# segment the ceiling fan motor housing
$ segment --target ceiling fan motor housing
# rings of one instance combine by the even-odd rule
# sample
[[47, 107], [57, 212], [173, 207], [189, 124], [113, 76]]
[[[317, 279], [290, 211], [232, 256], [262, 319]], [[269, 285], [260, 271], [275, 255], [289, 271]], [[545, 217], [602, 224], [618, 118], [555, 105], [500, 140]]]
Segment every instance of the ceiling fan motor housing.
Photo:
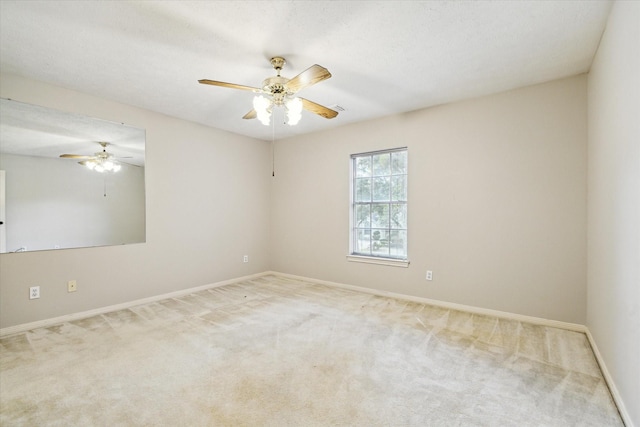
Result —
[[275, 77], [270, 77], [264, 80], [262, 84], [262, 89], [266, 92], [272, 95], [273, 99], [275, 105], [282, 105], [284, 101], [286, 95], [292, 95], [293, 93], [289, 91], [286, 85], [289, 79], [284, 77], [278, 76], [273, 76]]

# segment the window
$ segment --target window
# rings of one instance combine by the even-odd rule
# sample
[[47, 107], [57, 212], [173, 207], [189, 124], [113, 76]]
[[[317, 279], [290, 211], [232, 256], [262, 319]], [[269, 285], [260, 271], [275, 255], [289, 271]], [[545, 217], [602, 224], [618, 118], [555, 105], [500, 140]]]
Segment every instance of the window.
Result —
[[374, 263], [376, 259], [400, 260], [407, 261], [407, 148], [396, 149], [351, 155], [352, 186], [351, 203], [351, 246], [349, 259], [356, 261], [355, 257], [370, 257]]

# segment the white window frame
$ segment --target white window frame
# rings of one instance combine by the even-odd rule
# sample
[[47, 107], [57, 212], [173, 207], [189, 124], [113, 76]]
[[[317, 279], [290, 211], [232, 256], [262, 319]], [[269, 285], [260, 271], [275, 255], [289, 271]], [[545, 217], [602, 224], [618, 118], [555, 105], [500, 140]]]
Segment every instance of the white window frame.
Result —
[[[354, 219], [356, 202], [355, 191], [356, 171], [354, 166], [356, 158], [403, 151], [407, 153], [407, 170], [405, 176], [405, 186], [408, 193], [408, 151], [407, 147], [400, 147], [391, 149], [352, 154], [350, 157], [350, 196], [349, 219], [349, 254], [347, 258], [348, 261], [400, 267], [408, 267], [409, 263], [408, 256], [408, 244], [407, 242], [405, 257], [397, 257], [369, 254], [355, 253], [356, 228], [354, 223]], [[407, 222], [408, 220], [408, 197], [404, 202], [407, 207]], [[408, 240], [408, 222], [406, 230]], [[387, 203], [393, 203], [390, 199]], [[390, 225], [387, 230], [391, 231]]]

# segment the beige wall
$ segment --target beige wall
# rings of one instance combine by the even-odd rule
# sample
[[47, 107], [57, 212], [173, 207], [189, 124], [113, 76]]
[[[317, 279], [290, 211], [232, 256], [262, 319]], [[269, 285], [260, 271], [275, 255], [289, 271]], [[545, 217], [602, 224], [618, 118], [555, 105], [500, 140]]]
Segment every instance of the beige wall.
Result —
[[[147, 243], [132, 246], [0, 255], [2, 327], [100, 307], [271, 269], [289, 273], [464, 304], [577, 323], [585, 323], [586, 241], [586, 76], [580, 76], [536, 86], [278, 142], [275, 153], [276, 177], [271, 179], [268, 144], [134, 108], [10, 76], [2, 76], [2, 96], [138, 126], [147, 129]], [[347, 262], [348, 238], [349, 157], [350, 153], [408, 145], [410, 161], [409, 269]], [[37, 301], [26, 300], [28, 286], [41, 285], [43, 297]], [[80, 292], [66, 294], [66, 280], [78, 280]], [[434, 270], [434, 280], [428, 283], [424, 278], [427, 269]], [[96, 273], [105, 262], [109, 267], [105, 276]], [[240, 263], [244, 253], [250, 254], [250, 264]]]
[[[0, 96], [16, 100], [82, 114], [146, 129], [146, 243], [112, 247], [4, 254], [0, 255], [0, 327], [5, 328], [14, 325], [97, 308], [268, 270], [268, 213], [270, 182], [270, 151], [267, 143], [143, 110], [9, 75], [1, 75], [0, 80]], [[28, 288], [35, 285], [41, 286], [41, 299], [32, 301], [28, 300]], [[79, 291], [67, 294], [66, 283], [71, 279], [77, 280]], [[248, 264], [241, 262], [244, 254], [251, 256]]]
[[[586, 316], [586, 75], [574, 77], [499, 94], [348, 126], [329, 131], [277, 142], [271, 210], [272, 222], [271, 265], [274, 270], [308, 277], [562, 321], [584, 323]], [[348, 262], [349, 212], [349, 154], [408, 145], [409, 155], [409, 268], [404, 268]], [[433, 270], [433, 281], [424, 280], [427, 269]]]
[[640, 426], [640, 305], [640, 2], [615, 2], [588, 80], [589, 113], [588, 134], [589, 177], [588, 186], [588, 307], [587, 324], [634, 424]]

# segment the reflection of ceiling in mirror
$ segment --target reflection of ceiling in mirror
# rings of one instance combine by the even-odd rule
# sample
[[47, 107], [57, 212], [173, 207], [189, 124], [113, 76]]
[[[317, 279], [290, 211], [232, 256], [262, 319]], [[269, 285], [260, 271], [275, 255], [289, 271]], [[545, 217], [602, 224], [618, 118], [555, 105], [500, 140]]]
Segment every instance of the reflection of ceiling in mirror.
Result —
[[62, 154], [71, 154], [92, 155], [103, 150], [98, 142], [108, 142], [107, 151], [118, 157], [127, 157], [126, 163], [144, 166], [145, 130], [122, 124], [71, 113], [59, 111], [6, 99], [0, 99], [0, 153], [31, 156], [58, 158]]

